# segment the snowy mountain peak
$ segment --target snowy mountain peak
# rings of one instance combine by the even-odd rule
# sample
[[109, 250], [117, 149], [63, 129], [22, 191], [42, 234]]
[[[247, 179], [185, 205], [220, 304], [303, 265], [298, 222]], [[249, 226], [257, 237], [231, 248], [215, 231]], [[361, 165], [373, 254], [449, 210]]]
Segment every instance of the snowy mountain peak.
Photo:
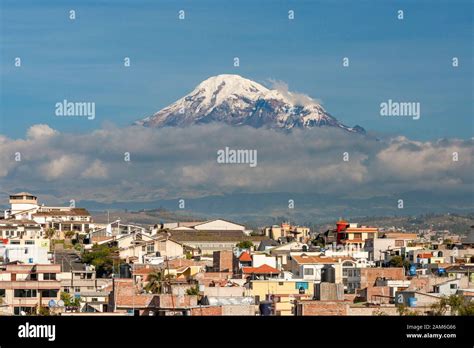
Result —
[[233, 125], [247, 125], [257, 128], [261, 127], [286, 129], [299, 128], [309, 128], [325, 126], [338, 127], [350, 132], [363, 133], [363, 129], [359, 127], [350, 128], [342, 124], [324, 110], [322, 106], [310, 97], [297, 95], [290, 92], [270, 89], [254, 81], [232, 74], [223, 74], [221, 75], [213, 76], [203, 81], [190, 93], [151, 116], [136, 122], [136, 124], [151, 127], [182, 126], [220, 122]]

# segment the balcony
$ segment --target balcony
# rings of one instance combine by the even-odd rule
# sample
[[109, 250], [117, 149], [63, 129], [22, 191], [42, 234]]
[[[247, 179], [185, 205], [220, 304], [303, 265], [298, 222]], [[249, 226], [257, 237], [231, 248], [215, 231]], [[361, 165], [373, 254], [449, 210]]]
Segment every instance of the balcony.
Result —
[[24, 281], [0, 281], [0, 288], [5, 289], [34, 289], [38, 290], [49, 289], [60, 289], [61, 282], [56, 280], [48, 281], [35, 281], [28, 280]]

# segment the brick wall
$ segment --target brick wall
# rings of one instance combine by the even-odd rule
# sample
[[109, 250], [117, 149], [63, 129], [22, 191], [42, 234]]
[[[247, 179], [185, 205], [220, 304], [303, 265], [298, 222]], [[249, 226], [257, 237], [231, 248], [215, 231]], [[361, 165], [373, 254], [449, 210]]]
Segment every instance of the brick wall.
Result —
[[308, 316], [336, 316], [347, 315], [349, 306], [348, 302], [340, 301], [298, 301], [296, 306], [297, 310], [297, 315]]
[[360, 288], [362, 289], [366, 287], [370, 287], [375, 285], [376, 278], [384, 278], [396, 280], [401, 280], [405, 279], [404, 270], [403, 268], [361, 268], [361, 283]]
[[244, 316], [254, 316], [256, 312], [256, 306], [254, 305], [233, 305], [229, 306], [223, 306], [222, 309], [222, 315], [226, 315], [231, 316], [231, 315]]
[[[390, 300], [389, 297], [385, 297], [386, 296], [390, 296], [390, 287], [386, 286], [379, 286], [375, 287], [369, 287], [365, 289], [364, 290], [361, 294], [361, 297], [365, 300], [370, 302], [389, 303]], [[378, 296], [384, 296], [384, 297], [376, 297]]]
[[167, 294], [162, 294], [157, 296], [159, 296], [159, 307], [162, 308], [168, 308], [185, 307], [196, 306], [197, 304], [197, 296], [191, 296], [187, 295], [183, 296], [179, 296]]
[[233, 252], [229, 250], [224, 250], [226, 251], [215, 251], [213, 254], [213, 267], [215, 272], [232, 272], [233, 270]]
[[222, 314], [222, 306], [212, 306], [208, 307], [200, 307], [192, 308], [190, 312], [191, 317], [192, 316], [221, 316]]

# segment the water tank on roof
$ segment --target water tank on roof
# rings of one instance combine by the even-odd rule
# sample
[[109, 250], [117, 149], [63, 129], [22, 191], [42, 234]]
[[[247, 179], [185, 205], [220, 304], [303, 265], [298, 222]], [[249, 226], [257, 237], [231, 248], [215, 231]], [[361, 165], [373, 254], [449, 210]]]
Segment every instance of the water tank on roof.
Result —
[[132, 278], [131, 269], [130, 265], [128, 264], [121, 264], [119, 270], [119, 278]]
[[261, 316], [271, 316], [272, 314], [272, 302], [270, 301], [261, 301], [259, 307]]
[[408, 297], [408, 306], [411, 307], [416, 307], [417, 301], [418, 300], [414, 297], [410, 297], [409, 299]]

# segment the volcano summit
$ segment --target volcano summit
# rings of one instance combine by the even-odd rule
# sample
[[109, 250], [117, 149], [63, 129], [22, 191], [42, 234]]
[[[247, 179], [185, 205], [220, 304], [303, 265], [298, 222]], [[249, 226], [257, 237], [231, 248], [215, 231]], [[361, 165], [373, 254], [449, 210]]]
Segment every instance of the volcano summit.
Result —
[[219, 122], [236, 126], [245, 125], [257, 128], [269, 128], [290, 130], [296, 128], [333, 127], [340, 128], [348, 132], [364, 134], [365, 130], [361, 126], [348, 127], [326, 112], [318, 102], [310, 97], [298, 98], [296, 94], [267, 88], [256, 82], [237, 75], [224, 74], [211, 77], [200, 83], [192, 92], [154, 114], [136, 122], [134, 124], [149, 127], [183, 127], [196, 124], [206, 124], [214, 122]]

